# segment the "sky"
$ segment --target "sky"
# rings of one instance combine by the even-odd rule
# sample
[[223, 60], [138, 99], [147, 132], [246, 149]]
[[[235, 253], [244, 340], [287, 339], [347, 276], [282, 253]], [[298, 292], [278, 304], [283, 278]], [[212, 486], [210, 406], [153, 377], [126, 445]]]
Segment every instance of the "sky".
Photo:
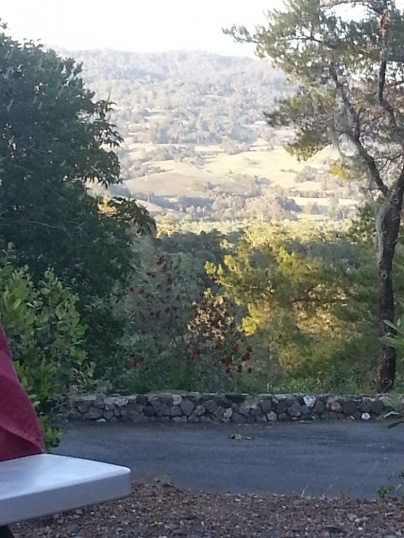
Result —
[[222, 34], [222, 28], [230, 26], [234, 23], [251, 27], [265, 20], [264, 11], [277, 6], [282, 0], [113, 0], [109, 2], [97, 0], [13, 0], [2, 3], [0, 14], [2, 21], [8, 23], [8, 30], [12, 37], [19, 40], [26, 38], [39, 40], [46, 45], [72, 50], [94, 48], [105, 48], [145, 52], [159, 52], [169, 50], [205, 50], [225, 55], [253, 55], [252, 47], [234, 43], [230, 37]]

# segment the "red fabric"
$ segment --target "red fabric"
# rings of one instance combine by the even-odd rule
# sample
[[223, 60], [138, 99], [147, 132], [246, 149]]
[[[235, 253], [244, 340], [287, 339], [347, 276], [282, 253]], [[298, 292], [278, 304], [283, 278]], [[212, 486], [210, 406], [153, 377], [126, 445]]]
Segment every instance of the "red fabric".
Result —
[[0, 461], [8, 460], [43, 453], [44, 449], [40, 426], [35, 411], [27, 394], [19, 381], [13, 366], [11, 352], [3, 329], [0, 324]]

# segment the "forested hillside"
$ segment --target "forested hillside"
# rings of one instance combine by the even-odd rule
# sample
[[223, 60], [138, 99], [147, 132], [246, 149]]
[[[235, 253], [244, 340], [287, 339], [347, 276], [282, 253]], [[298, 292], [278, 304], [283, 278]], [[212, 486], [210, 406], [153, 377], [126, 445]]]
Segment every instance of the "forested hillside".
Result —
[[286, 220], [341, 220], [353, 215], [360, 196], [356, 184], [350, 185], [332, 176], [328, 167], [334, 155], [329, 151], [315, 158], [305, 165], [287, 153], [281, 146], [294, 135], [289, 129], [273, 129], [266, 124], [264, 112], [272, 110], [276, 101], [292, 92], [283, 74], [267, 63], [250, 58], [227, 57], [201, 52], [166, 52], [159, 54], [145, 54], [108, 50], [74, 51], [73, 56], [83, 63], [84, 77], [99, 99], [111, 99], [116, 104], [112, 117], [124, 139], [119, 152], [123, 185], [111, 187], [110, 194], [136, 197], [157, 218], [168, 215], [176, 219], [209, 222], [258, 219], [267, 222], [280, 222]]
[[108, 50], [74, 51], [74, 57], [84, 63], [84, 74], [90, 86], [102, 97], [109, 96], [116, 104], [116, 119], [123, 137], [131, 136], [134, 142], [160, 144], [219, 144], [229, 140], [251, 144], [261, 132], [253, 126], [256, 121], [263, 120], [263, 112], [270, 108], [275, 99], [285, 94], [285, 77], [267, 64], [248, 58], [227, 57], [201, 52], [164, 52], [160, 54], [143, 54]]

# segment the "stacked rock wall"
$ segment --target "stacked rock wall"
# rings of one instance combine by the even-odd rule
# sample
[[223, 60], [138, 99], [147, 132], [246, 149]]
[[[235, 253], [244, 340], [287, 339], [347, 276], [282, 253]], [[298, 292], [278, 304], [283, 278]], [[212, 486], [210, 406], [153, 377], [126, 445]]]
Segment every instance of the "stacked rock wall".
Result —
[[348, 396], [298, 394], [262, 394], [255, 396], [244, 394], [212, 394], [167, 392], [128, 396], [95, 394], [70, 396], [65, 406], [63, 414], [68, 420], [85, 420], [103, 422], [115, 422], [119, 421], [140, 422], [155, 421], [181, 423], [245, 423], [289, 421], [334, 420], [348, 419], [353, 420], [368, 420], [382, 418], [393, 409], [390, 399], [385, 394], [374, 397], [353, 395]]

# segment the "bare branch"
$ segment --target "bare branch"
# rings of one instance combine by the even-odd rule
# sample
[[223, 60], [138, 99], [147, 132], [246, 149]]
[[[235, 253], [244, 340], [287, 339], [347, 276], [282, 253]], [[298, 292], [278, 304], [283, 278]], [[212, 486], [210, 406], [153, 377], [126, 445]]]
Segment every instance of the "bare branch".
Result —
[[375, 13], [382, 14], [384, 10], [387, 6], [387, 0], [321, 0], [320, 4], [320, 8], [325, 9], [332, 9], [339, 6], [348, 5], [361, 5], [375, 12]]
[[374, 158], [371, 156], [363, 145], [360, 139], [361, 132], [360, 127], [360, 114], [361, 110], [357, 112], [354, 106], [348, 96], [344, 86], [338, 77], [335, 67], [331, 63], [330, 70], [331, 77], [335, 84], [337, 90], [343, 102], [350, 114], [354, 125], [353, 133], [346, 133], [354, 144], [360, 156], [367, 166], [370, 174], [375, 183], [384, 196], [388, 196], [388, 188], [381, 177]]
[[380, 104], [389, 115], [391, 127], [397, 132], [399, 131], [399, 127], [397, 123], [395, 113], [393, 107], [386, 99], [384, 94], [386, 83], [387, 59], [388, 38], [389, 16], [389, 10], [386, 8], [380, 18], [381, 42], [382, 47], [381, 47], [379, 75], [378, 88], [378, 99]]
[[404, 85], [404, 79], [400, 79], [400, 80], [393, 82], [387, 82], [386, 85], [387, 88], [396, 88], [397, 86]]

